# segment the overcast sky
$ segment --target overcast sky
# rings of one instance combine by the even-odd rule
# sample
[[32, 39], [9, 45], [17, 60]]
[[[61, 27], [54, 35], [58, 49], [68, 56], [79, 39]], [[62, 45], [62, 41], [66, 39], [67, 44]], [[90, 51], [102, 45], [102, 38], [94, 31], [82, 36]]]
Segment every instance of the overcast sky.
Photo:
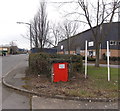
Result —
[[[25, 48], [29, 49], [29, 40], [26, 39], [21, 36], [22, 35], [27, 36], [25, 35], [29, 34], [28, 26], [24, 24], [18, 24], [15, 22], [30, 22], [33, 18], [38, 9], [40, 0], [0, 0], [0, 45], [3, 45], [8, 44], [13, 41], [14, 42], [18, 45], [19, 48]], [[53, 22], [57, 22], [63, 19], [64, 14], [70, 11], [72, 7], [76, 4], [69, 4], [62, 7], [63, 10], [61, 12], [61, 8], [58, 8], [60, 4], [54, 3], [50, 3], [51, 1], [55, 2], [70, 1], [72, 0], [47, 0], [47, 2], [50, 2], [46, 5], [48, 6], [47, 8], [48, 18]], [[73, 0], [76, 1], [78, 0]]]
[[[29, 48], [29, 40], [26, 39], [21, 36], [22, 35], [26, 36], [28, 34], [29, 30], [28, 31], [28, 26], [27, 26], [23, 24], [18, 24], [15, 22], [27, 22], [29, 23], [33, 18], [35, 14], [36, 13], [39, 6], [39, 1], [41, 0], [0, 0], [0, 45], [3, 45], [8, 44], [13, 41], [14, 42], [19, 46], [17, 47], [24, 48]], [[54, 6], [53, 8], [52, 5], [53, 4], [49, 5], [49, 12], [52, 12], [51, 15], [50, 19], [51, 18], [55, 15], [57, 16]], [[55, 17], [54, 18], [55, 20]]]

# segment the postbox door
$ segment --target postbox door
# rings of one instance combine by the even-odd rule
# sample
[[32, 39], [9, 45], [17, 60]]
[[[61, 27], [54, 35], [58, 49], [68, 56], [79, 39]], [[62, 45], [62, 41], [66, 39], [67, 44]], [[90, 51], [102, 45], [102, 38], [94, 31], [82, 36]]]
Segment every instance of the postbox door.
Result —
[[55, 82], [64, 81], [68, 81], [68, 63], [54, 63], [53, 66], [53, 71], [54, 75], [53, 80]]

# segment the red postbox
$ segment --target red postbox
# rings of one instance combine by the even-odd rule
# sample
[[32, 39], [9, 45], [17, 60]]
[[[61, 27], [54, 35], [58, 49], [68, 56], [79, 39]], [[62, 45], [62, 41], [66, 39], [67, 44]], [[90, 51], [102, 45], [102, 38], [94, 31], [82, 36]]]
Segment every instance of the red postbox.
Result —
[[53, 63], [53, 82], [55, 82], [64, 81], [64, 82], [68, 81], [68, 63], [66, 62], [62, 62], [64, 63]]

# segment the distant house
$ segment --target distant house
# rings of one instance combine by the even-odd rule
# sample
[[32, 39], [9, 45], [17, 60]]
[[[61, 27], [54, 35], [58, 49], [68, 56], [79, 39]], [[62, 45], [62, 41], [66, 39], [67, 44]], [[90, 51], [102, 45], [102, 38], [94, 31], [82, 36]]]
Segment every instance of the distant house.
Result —
[[[113, 57], [120, 57], [119, 52], [120, 54], [120, 22], [114, 22], [110, 25], [110, 29], [108, 35], [107, 32], [108, 32], [109, 24], [106, 23], [102, 25], [102, 31], [99, 26], [99, 34], [102, 33], [100, 34], [105, 34], [105, 37], [101, 39], [103, 40], [102, 41], [100, 47], [100, 57], [102, 57], [102, 55], [106, 55], [106, 49], [107, 47], [106, 42], [109, 41], [110, 49], [110, 56]], [[85, 31], [71, 37], [70, 37], [69, 41], [70, 49], [70, 54], [80, 54], [84, 56], [85, 54], [85, 42], [87, 39], [88, 43], [88, 56], [91, 56], [92, 53], [93, 57], [97, 56], [96, 55], [95, 49], [95, 45], [93, 44], [95, 44], [92, 32], [89, 28], [88, 30]], [[68, 47], [67, 43], [68, 39], [66, 39], [58, 43], [57, 52], [57, 53], [61, 54], [65, 53], [63, 54], [68, 54]], [[96, 28], [98, 27], [94, 27], [94, 31]]]
[[17, 54], [23, 54], [28, 53], [28, 50], [24, 49], [18, 48], [17, 52], [19, 53]]
[[2, 55], [6, 55], [10, 53], [10, 46], [0, 46], [0, 53], [1, 57]]
[[18, 48], [17, 46], [4, 45], [3, 45], [1, 46], [0, 47], [0, 55], [4, 55], [3, 56], [5, 55], [12, 54], [17, 54]]
[[10, 54], [17, 54], [18, 52], [18, 47], [16, 46], [10, 46]]

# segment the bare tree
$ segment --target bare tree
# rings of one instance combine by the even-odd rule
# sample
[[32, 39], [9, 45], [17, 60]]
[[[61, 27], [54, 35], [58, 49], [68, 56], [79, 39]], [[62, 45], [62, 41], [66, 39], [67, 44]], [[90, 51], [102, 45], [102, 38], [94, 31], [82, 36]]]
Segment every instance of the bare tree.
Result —
[[68, 54], [70, 54], [70, 44], [71, 46], [70, 41], [70, 37], [76, 34], [77, 33], [78, 25], [76, 22], [72, 22], [65, 20], [63, 24], [64, 25], [60, 27], [61, 33], [61, 41], [63, 39], [67, 39], [67, 46]]
[[34, 18], [32, 30], [33, 30], [31, 35], [32, 35], [33, 40], [34, 42], [35, 48], [38, 48], [39, 44], [38, 43], [38, 25], [37, 27], [38, 23], [38, 20], [36, 15]]
[[45, 45], [47, 37], [47, 36], [49, 29], [49, 21], [47, 19], [46, 7], [46, 3], [44, 2], [42, 2], [41, 1], [40, 6], [38, 13], [38, 28], [39, 34], [38, 38], [40, 45], [41, 50]]
[[42, 2], [40, 2], [40, 6], [38, 10], [38, 11], [34, 17], [34, 20], [31, 22], [32, 26], [31, 33], [33, 44], [36, 48], [40, 48], [42, 50], [45, 46], [47, 44], [51, 44], [48, 42], [52, 42], [48, 40], [50, 39], [48, 37], [49, 31], [49, 22], [47, 18], [46, 7], [46, 2], [44, 1]]
[[[79, 14], [84, 15], [84, 17], [85, 17], [88, 24], [92, 32], [95, 43], [96, 55], [96, 62], [95, 66], [98, 67], [99, 67], [99, 54], [100, 44], [104, 36], [105, 38], [105, 35], [104, 34], [100, 34], [100, 32], [102, 28], [103, 23], [107, 23], [111, 24], [114, 16], [116, 12], [116, 10], [118, 7], [118, 0], [112, 0], [112, 2], [110, 3], [106, 3], [102, 1], [104, 0], [97, 0], [97, 7], [96, 7], [91, 4], [92, 8], [96, 11], [94, 13], [90, 12], [91, 9], [89, 7], [90, 3], [89, 5], [87, 1], [86, 3], [85, 0], [78, 0], [78, 3], [80, 7], [83, 11], [84, 12]], [[94, 26], [96, 26], [96, 29], [94, 29]], [[110, 28], [109, 26], [109, 28], [108, 31]]]
[[55, 46], [57, 46], [59, 41], [60, 41], [61, 36], [60, 27], [59, 26], [61, 25], [57, 24], [58, 25], [54, 24], [53, 24], [50, 29], [51, 29], [51, 33], [50, 31], [52, 37], [54, 38], [54, 42]]

